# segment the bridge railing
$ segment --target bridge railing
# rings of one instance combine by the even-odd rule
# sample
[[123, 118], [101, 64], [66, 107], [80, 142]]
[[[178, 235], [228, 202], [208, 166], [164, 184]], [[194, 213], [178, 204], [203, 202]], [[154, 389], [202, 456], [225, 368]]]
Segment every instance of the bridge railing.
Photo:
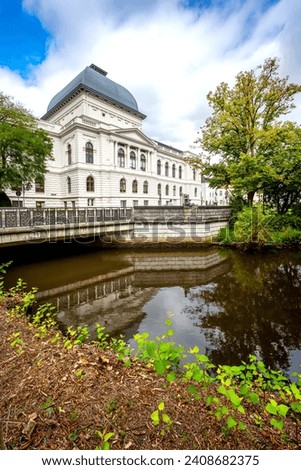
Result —
[[0, 211], [0, 228], [28, 227], [46, 225], [74, 224], [100, 222], [113, 221], [126, 221], [131, 219], [133, 215], [133, 208], [47, 208], [43, 209], [25, 208], [2, 208]]

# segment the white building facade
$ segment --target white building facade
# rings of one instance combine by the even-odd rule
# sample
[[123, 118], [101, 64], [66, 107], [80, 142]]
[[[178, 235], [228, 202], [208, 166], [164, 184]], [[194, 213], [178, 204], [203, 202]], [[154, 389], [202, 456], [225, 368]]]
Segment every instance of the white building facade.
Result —
[[153, 140], [142, 132], [142, 123], [146, 116], [139, 111], [135, 98], [128, 90], [107, 78], [107, 73], [93, 64], [87, 67], [50, 101], [46, 114], [39, 120], [39, 126], [48, 132], [53, 141], [53, 157], [48, 163], [44, 182], [26, 186], [22, 192], [6, 191], [14, 206], [38, 207], [124, 207], [191, 204], [202, 205], [227, 205], [227, 193], [224, 189], [213, 190], [201, 175], [189, 165], [186, 158], [192, 155], [190, 151], [184, 152]]

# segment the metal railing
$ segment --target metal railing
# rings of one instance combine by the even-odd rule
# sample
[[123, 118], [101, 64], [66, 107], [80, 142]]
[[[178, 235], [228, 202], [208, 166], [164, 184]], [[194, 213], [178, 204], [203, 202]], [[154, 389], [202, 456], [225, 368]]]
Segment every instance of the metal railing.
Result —
[[47, 208], [43, 209], [19, 208], [2, 208], [0, 211], [0, 228], [28, 227], [46, 225], [62, 225], [101, 222], [114, 221], [118, 222], [131, 220], [133, 216], [133, 208]]

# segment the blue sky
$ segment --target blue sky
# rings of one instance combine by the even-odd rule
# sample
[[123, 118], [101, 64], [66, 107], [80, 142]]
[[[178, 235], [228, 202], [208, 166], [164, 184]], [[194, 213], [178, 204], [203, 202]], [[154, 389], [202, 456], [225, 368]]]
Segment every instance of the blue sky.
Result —
[[[199, 129], [210, 112], [206, 98], [207, 93], [212, 90], [222, 81], [233, 82], [236, 74], [243, 70], [248, 70], [262, 63], [268, 57], [279, 57], [282, 75], [289, 75], [291, 81], [301, 82], [301, 27], [301, 0], [89, 0], [0, 0], [0, 90], [21, 102], [38, 117], [43, 115], [51, 98], [87, 65], [94, 63], [108, 72], [108, 77], [128, 88], [135, 97], [142, 112], [148, 116], [144, 123], [143, 130], [150, 137], [184, 149], [193, 144]], [[293, 119], [299, 119], [300, 112], [296, 111]]]
[[1, 0], [0, 7], [0, 65], [4, 65], [19, 72], [22, 76], [26, 76], [29, 68], [42, 62], [45, 58], [46, 46], [49, 35], [42, 26], [38, 18], [23, 10], [21, 0]]

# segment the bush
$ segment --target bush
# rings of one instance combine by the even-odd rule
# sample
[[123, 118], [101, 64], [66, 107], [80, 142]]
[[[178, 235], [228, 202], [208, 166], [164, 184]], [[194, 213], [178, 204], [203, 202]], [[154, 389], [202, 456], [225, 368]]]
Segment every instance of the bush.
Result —
[[265, 244], [274, 241], [273, 234], [273, 228], [272, 221], [274, 217], [274, 213], [270, 211], [263, 211], [262, 205], [254, 205], [251, 207], [245, 207], [239, 214], [234, 226], [234, 235], [235, 241], [246, 243], [254, 243]]

